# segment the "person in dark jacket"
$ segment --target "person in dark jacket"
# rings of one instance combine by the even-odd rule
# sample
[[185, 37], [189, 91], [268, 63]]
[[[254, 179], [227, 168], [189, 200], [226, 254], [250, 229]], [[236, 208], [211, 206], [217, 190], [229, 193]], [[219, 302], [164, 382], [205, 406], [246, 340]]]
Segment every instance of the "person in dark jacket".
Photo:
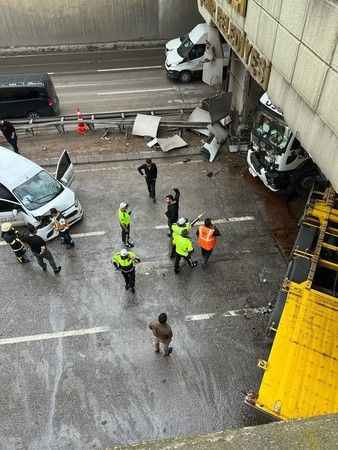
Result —
[[156, 203], [156, 198], [155, 187], [157, 176], [157, 167], [155, 163], [153, 163], [151, 159], [147, 159], [145, 164], [143, 164], [137, 168], [138, 172], [143, 176], [144, 176], [147, 184], [149, 195], [150, 198], [152, 198], [154, 203]]
[[42, 238], [36, 234], [36, 230], [34, 226], [28, 225], [29, 234], [24, 237], [24, 241], [28, 244], [33, 254], [36, 258], [38, 263], [43, 270], [43, 271], [47, 271], [47, 263], [43, 260], [47, 260], [52, 268], [55, 274], [58, 274], [61, 270], [61, 266], [57, 266], [55, 262], [54, 258], [52, 254], [48, 249], [46, 243], [43, 238]]
[[26, 249], [21, 239], [19, 234], [12, 225], [11, 223], [3, 223], [1, 227], [1, 236], [4, 241], [11, 247], [16, 257], [18, 263], [22, 264], [24, 263], [28, 263], [29, 261], [25, 255], [26, 253]]
[[175, 188], [173, 189], [174, 195], [170, 194], [165, 197], [165, 200], [167, 204], [167, 212], [166, 210], [165, 214], [167, 217], [168, 222], [169, 232], [168, 236], [171, 237], [172, 233], [172, 225], [178, 221], [179, 215], [179, 205], [180, 193], [179, 189]]
[[19, 154], [19, 150], [17, 144], [17, 136], [16, 131], [14, 125], [10, 122], [5, 120], [1, 120], [0, 123], [0, 129], [8, 143], [12, 146], [14, 151]]

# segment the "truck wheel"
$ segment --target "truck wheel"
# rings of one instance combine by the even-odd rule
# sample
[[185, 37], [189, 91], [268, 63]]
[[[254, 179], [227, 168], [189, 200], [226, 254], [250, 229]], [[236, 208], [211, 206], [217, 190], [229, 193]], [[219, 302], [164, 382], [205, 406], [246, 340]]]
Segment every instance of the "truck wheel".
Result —
[[32, 111], [28, 113], [26, 117], [29, 119], [38, 119], [40, 117], [38, 113], [34, 111]]
[[191, 72], [187, 71], [183, 71], [180, 76], [180, 81], [183, 83], [189, 83], [191, 81], [192, 77], [192, 76]]

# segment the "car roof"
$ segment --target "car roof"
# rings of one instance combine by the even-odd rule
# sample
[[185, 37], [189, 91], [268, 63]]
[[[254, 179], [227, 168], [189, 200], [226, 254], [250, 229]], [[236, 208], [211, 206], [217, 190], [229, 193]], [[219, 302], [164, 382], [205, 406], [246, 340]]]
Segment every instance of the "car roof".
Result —
[[31, 178], [42, 170], [43, 170], [40, 166], [26, 158], [4, 147], [0, 147], [0, 183], [4, 185], [7, 189], [12, 190], [19, 186], [27, 180]]
[[11, 87], [44, 87], [49, 79], [49, 75], [46, 73], [34, 73], [32, 74], [6, 74], [0, 75], [0, 88]]
[[200, 38], [202, 36], [208, 33], [210, 27], [211, 26], [206, 23], [202, 23], [197, 25], [190, 31], [189, 36], [190, 40], [194, 43], [196, 43]]

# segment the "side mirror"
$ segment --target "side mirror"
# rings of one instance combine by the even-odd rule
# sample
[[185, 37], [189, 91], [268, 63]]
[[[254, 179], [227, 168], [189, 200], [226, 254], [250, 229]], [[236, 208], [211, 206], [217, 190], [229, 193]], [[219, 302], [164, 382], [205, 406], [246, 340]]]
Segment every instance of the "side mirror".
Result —
[[13, 216], [16, 217], [18, 213], [18, 211], [19, 210], [15, 209], [13, 211], [12, 209]]

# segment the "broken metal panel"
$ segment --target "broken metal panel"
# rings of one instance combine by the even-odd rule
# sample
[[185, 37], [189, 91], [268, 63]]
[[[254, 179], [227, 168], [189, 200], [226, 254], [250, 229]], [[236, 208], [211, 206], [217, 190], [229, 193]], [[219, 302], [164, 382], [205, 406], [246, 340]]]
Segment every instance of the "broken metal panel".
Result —
[[202, 122], [211, 123], [211, 117], [208, 111], [205, 110], [198, 107], [196, 107], [192, 112], [189, 117], [188, 120], [188, 122]]
[[156, 116], [152, 115], [137, 114], [134, 123], [132, 133], [133, 135], [144, 136], [150, 136], [154, 138], [156, 137], [161, 117]]
[[224, 143], [227, 138], [229, 134], [228, 130], [218, 123], [214, 123], [216, 124], [210, 125], [208, 127], [209, 133], [215, 137], [218, 143]]
[[205, 143], [202, 148], [202, 149], [208, 153], [209, 161], [209, 162], [213, 162], [222, 144], [218, 143], [216, 137], [214, 137], [210, 143]]
[[167, 152], [176, 148], [180, 148], [184, 147], [188, 145], [180, 136], [176, 135], [166, 138], [158, 138], [157, 141], [160, 147], [163, 152]]
[[231, 109], [232, 93], [230, 92], [225, 92], [202, 100], [202, 108], [210, 113], [211, 123], [217, 122], [225, 117], [229, 114]]

